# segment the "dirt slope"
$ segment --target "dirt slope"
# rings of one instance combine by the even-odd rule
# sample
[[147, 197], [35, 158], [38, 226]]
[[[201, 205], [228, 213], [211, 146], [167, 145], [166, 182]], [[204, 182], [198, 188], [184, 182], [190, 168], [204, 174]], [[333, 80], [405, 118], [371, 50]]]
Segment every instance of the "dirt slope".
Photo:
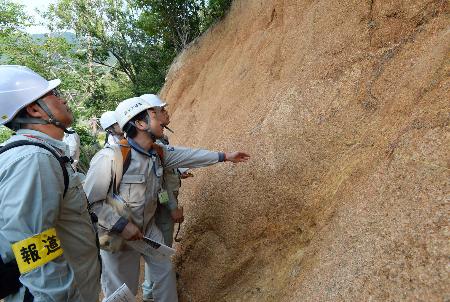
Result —
[[180, 199], [187, 215], [177, 261], [182, 301], [450, 301], [449, 279], [450, 143], [450, 28], [449, 1], [387, 0], [356, 1], [258, 0], [235, 0], [229, 15], [182, 54], [171, 68], [162, 95], [171, 105], [172, 127], [177, 132], [171, 136], [172, 143], [219, 150], [246, 150], [253, 156], [250, 163], [242, 165], [223, 164], [195, 171], [195, 178], [184, 181]]

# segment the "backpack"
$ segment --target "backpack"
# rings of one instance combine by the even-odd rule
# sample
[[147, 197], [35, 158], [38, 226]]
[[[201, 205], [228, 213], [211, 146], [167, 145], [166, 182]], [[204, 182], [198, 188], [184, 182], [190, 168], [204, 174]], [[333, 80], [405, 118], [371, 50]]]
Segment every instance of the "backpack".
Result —
[[[105, 202], [109, 204], [120, 216], [130, 219], [130, 212], [119, 195], [119, 187], [123, 176], [126, 172], [131, 162], [131, 147], [126, 139], [119, 140], [119, 144], [106, 147], [113, 150], [114, 154], [113, 167], [113, 174], [107, 196]], [[101, 227], [103, 222], [99, 221], [99, 227], [98, 232], [100, 247], [102, 249], [113, 253], [120, 250], [123, 246], [124, 240], [119, 234], [110, 232], [105, 228]], [[154, 149], [157, 153], [162, 161], [164, 155], [162, 147], [154, 143]]]
[[[126, 172], [131, 162], [131, 147], [128, 143], [127, 139], [124, 138], [118, 142], [118, 145], [109, 146], [114, 152], [114, 176], [111, 182], [112, 189], [114, 194], [118, 194], [121, 180], [123, 176]], [[163, 162], [164, 154], [162, 147], [157, 144], [154, 144], [153, 147], [157, 153], [162, 163]], [[122, 162], [122, 165], [119, 163]]]
[[[13, 260], [4, 264], [0, 256], [0, 300], [8, 296], [17, 292], [22, 286], [21, 282], [19, 280], [20, 274], [16, 260]], [[48, 146], [42, 143], [35, 142], [27, 140], [20, 140], [18, 141], [12, 142], [0, 147], [0, 154], [1, 154], [13, 148], [26, 145], [33, 145], [47, 150], [57, 159], [61, 166], [63, 172], [64, 182], [64, 188], [63, 199], [67, 191], [69, 183], [69, 178], [67, 170], [65, 164], [72, 161], [66, 156], [62, 156], [58, 154], [55, 150]], [[26, 301], [32, 301], [33, 298], [26, 287], [25, 298]]]
[[119, 141], [118, 145], [113, 145], [108, 147], [114, 151], [114, 156], [113, 167], [114, 173], [113, 177], [111, 181], [112, 191], [114, 194], [118, 194], [118, 190], [121, 180], [123, 176], [126, 172], [130, 164], [131, 160], [131, 147], [128, 142], [125, 138]]

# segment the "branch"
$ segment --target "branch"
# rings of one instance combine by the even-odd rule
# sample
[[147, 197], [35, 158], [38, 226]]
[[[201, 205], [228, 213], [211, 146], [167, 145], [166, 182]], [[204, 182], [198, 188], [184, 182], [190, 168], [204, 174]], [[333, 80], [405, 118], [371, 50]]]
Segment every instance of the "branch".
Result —
[[129, 64], [126, 64], [124, 59], [118, 54], [113, 51], [111, 51], [112, 55], [118, 60], [119, 64], [122, 68], [122, 71], [128, 76], [130, 80], [134, 83], [136, 82], [136, 80], [134, 76], [132, 71], [127, 68], [127, 65]]
[[112, 66], [108, 64], [98, 61], [97, 61], [93, 59], [92, 61], [97, 64], [104, 66], [109, 67], [113, 69], [118, 69], [118, 67], [114, 66]]

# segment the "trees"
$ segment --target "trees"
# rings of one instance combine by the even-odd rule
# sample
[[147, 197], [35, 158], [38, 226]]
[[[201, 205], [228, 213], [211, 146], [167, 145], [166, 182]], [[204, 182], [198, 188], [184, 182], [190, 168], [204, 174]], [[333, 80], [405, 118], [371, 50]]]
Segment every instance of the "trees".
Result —
[[134, 94], [139, 94], [151, 92], [155, 93], [162, 87], [167, 69], [175, 54], [164, 50], [157, 38], [149, 35], [142, 31], [138, 25], [141, 10], [130, 0], [110, 0], [106, 1], [94, 0], [61, 0], [52, 6], [48, 15], [59, 28], [64, 28], [68, 30], [74, 30], [80, 43], [85, 47], [90, 64], [95, 64], [108, 67], [112, 77], [117, 77], [120, 73], [124, 73], [132, 84], [132, 90]]
[[140, 19], [139, 25], [144, 31], [150, 35], [158, 38], [162, 43], [166, 49], [170, 49], [178, 53], [185, 48], [187, 44], [197, 37], [201, 32], [201, 25], [202, 21], [200, 12], [204, 7], [204, 1], [180, 0], [140, 0], [136, 3], [143, 9]]
[[212, 24], [218, 20], [222, 19], [225, 16], [229, 9], [232, 3], [232, 0], [209, 0], [207, 6], [205, 6], [204, 11], [202, 22], [202, 32], [209, 28]]
[[138, 0], [137, 4], [142, 10], [138, 26], [151, 36], [158, 37], [166, 47], [174, 50], [178, 53], [181, 51], [192, 41], [211, 26], [214, 22], [222, 18], [228, 10], [233, 0]]
[[0, 0], [0, 38], [5, 37], [14, 32], [25, 26], [29, 23], [30, 19], [25, 13], [22, 5], [5, 0]]
[[[0, 64], [17, 64], [27, 66], [49, 79], [58, 78], [62, 80], [61, 89], [73, 109], [76, 120], [76, 127], [87, 126], [87, 121], [107, 110], [113, 110], [118, 102], [129, 97], [146, 93], [157, 93], [164, 83], [166, 74], [175, 56], [217, 19], [222, 17], [233, 0], [58, 0], [44, 16], [52, 33], [37, 37], [26, 33], [26, 27], [33, 24], [33, 19], [26, 15], [23, 6], [15, 3], [11, 0], [0, 0]], [[9, 132], [2, 131], [2, 137], [7, 137]], [[92, 141], [86, 139], [84, 143], [89, 145]]]
[[[62, 33], [54, 33], [47, 35], [32, 36], [25, 31], [26, 27], [33, 24], [33, 20], [25, 14], [24, 7], [7, 0], [0, 0], [0, 23], [2, 27], [0, 34], [0, 64], [14, 64], [27, 66], [48, 79], [60, 78], [62, 82], [60, 89], [63, 93], [64, 97], [68, 100], [73, 110], [77, 124], [88, 119], [91, 115], [91, 109], [84, 106], [85, 102], [90, 99], [91, 95], [84, 93], [89, 87], [98, 86], [83, 75], [87, 73], [87, 66], [86, 61], [76, 44], [68, 40], [66, 35]], [[3, 127], [0, 130], [0, 140], [3, 141], [9, 138], [12, 132]], [[95, 70], [97, 75], [105, 74], [105, 70]], [[97, 91], [99, 87], [92, 90]]]
[[74, 31], [80, 44], [84, 46], [89, 64], [108, 67], [111, 75], [115, 77], [121, 73], [125, 74], [131, 83], [133, 93], [137, 95], [150, 92], [157, 93], [164, 83], [165, 76], [175, 56], [217, 19], [222, 17], [231, 4], [231, 0], [134, 0], [59, 0], [56, 4], [51, 6], [47, 16], [55, 28], [61, 28]]

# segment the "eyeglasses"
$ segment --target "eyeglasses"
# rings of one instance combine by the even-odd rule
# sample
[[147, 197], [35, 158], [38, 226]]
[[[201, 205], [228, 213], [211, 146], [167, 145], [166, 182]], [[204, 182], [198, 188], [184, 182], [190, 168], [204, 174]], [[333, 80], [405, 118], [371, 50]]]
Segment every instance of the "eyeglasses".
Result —
[[58, 98], [61, 97], [61, 93], [56, 89], [57, 88], [53, 89], [46, 93], [43, 97], [49, 96], [52, 95], [58, 97]]
[[157, 112], [166, 112], [166, 111], [165, 107], [154, 107], [150, 109], [154, 111]]
[[53, 89], [49, 92], [52, 96], [53, 95], [57, 97], [61, 97], [61, 93], [56, 88], [54, 89]]

